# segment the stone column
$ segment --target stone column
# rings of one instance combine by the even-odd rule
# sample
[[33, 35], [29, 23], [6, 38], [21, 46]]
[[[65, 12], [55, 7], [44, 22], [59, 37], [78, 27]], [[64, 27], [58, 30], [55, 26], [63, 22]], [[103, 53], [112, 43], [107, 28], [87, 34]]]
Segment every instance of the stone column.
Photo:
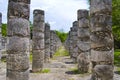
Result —
[[45, 46], [44, 43], [45, 45], [44, 40], [44, 31], [45, 27], [44, 18], [44, 11], [42, 10], [36, 10], [38, 9], [34, 10], [33, 15], [34, 13], [34, 17], [33, 30], [33, 48], [32, 46], [33, 51], [33, 55], [32, 70], [33, 72], [37, 72], [42, 70], [43, 68], [44, 61], [45, 49], [44, 51]]
[[45, 24], [45, 62], [49, 62], [50, 56], [50, 25], [49, 24]]
[[9, 42], [7, 46], [7, 55], [8, 53], [7, 60], [7, 76], [6, 80], [29, 80], [29, 43], [30, 31], [29, 18], [30, 4], [30, 0], [9, 0], [8, 9], [8, 22], [7, 31], [7, 35], [9, 38]]
[[52, 29], [50, 32], [50, 58], [52, 58], [54, 53], [54, 31]]
[[72, 28], [71, 26], [69, 34], [70, 36], [70, 40], [69, 38], [70, 43], [69, 48], [70, 57], [72, 58], [73, 49], [72, 46], [72, 41], [73, 43], [72, 38]]
[[69, 37], [70, 39], [69, 32], [67, 38], [64, 43], [65, 48], [69, 53], [69, 43], [70, 45], [69, 41]]
[[78, 44], [77, 42], [78, 46], [78, 55], [79, 53], [78, 60], [78, 70], [83, 73], [84, 73], [88, 72], [89, 68], [90, 58], [90, 34], [89, 25], [89, 21], [88, 16], [89, 18], [88, 13], [90, 13], [86, 10], [78, 10], [77, 15], [78, 13], [78, 21], [79, 25], [78, 32]]
[[90, 3], [91, 7], [90, 5], [90, 22], [91, 38], [90, 36], [91, 42], [91, 59], [93, 66], [93, 74], [91, 80], [113, 80], [113, 76], [114, 56], [113, 58], [114, 51], [112, 31], [112, 0], [91, 0]]
[[72, 57], [75, 64], [77, 62], [78, 50], [77, 44], [78, 38], [77, 32], [78, 28], [78, 21], [74, 21], [73, 23], [72, 32], [72, 48], [73, 52], [72, 50]]
[[1, 41], [2, 43], [2, 35], [1, 31], [2, 25], [2, 13], [0, 13], [0, 61], [2, 56], [1, 49], [2, 45]]

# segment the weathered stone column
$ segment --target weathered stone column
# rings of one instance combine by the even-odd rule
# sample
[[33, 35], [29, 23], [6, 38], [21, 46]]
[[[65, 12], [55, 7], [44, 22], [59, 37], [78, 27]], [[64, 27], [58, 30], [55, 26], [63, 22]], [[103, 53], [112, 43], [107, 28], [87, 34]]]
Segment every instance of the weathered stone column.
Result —
[[9, 38], [9, 42], [7, 46], [7, 54], [8, 52], [7, 61], [7, 78], [5, 79], [10, 80], [29, 80], [29, 41], [30, 31], [29, 18], [30, 4], [30, 0], [9, 0], [8, 9], [8, 18], [7, 35]]
[[54, 31], [52, 29], [50, 32], [50, 58], [52, 58], [54, 53]]
[[69, 50], [70, 56], [72, 59], [73, 48], [72, 44], [73, 46], [72, 42], [73, 43], [72, 30], [72, 26], [70, 29], [70, 34], [69, 32], [70, 37], [69, 41], [70, 40]]
[[91, 59], [93, 66], [93, 74], [91, 80], [113, 80], [113, 67], [114, 59], [113, 55], [114, 51], [112, 31], [112, 15], [111, 17], [112, 13], [112, 0], [90, 0], [90, 18], [91, 16], [90, 21], [91, 38], [90, 36], [91, 42]]
[[[0, 47], [1, 45], [0, 49], [2, 46], [2, 42], [1, 44], [2, 40], [2, 35], [1, 31], [2, 23], [2, 13], [0, 13]], [[0, 62], [1, 60], [2, 55], [1, 52], [1, 48], [0, 50]]]
[[45, 62], [49, 62], [50, 56], [50, 25], [49, 24], [45, 24]]
[[72, 54], [72, 58], [75, 64], [77, 62], [78, 52], [78, 45], [77, 47], [78, 36], [77, 32], [78, 28], [78, 21], [74, 21], [73, 23], [72, 32], [72, 51], [73, 49]]
[[78, 32], [78, 44], [77, 42], [78, 48], [78, 55], [79, 53], [78, 60], [78, 70], [83, 73], [84, 73], [88, 72], [89, 68], [90, 58], [90, 34], [89, 25], [89, 21], [88, 16], [89, 18], [88, 13], [88, 11], [86, 10], [78, 10], [77, 15], [78, 13], [78, 21], [79, 25]]
[[34, 13], [34, 17], [33, 30], [33, 48], [32, 46], [33, 52], [33, 58], [32, 67], [32, 71], [35, 72], [41, 71], [43, 67], [44, 61], [45, 49], [44, 51], [45, 46], [44, 43], [45, 45], [44, 40], [44, 31], [45, 27], [44, 18], [44, 11], [40, 10], [34, 10], [33, 15]]
[[64, 45], [67, 51], [69, 52], [69, 46], [70, 42], [69, 44], [70, 40], [69, 42], [70, 37], [69, 32], [66, 40], [65, 39]]

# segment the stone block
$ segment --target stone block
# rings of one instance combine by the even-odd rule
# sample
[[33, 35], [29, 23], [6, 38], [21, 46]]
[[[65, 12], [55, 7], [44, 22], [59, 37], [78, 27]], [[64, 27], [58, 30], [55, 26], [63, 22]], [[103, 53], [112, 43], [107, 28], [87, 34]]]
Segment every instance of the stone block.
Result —
[[11, 36], [16, 36], [25, 37], [29, 37], [30, 35], [30, 26], [29, 28], [30, 25], [28, 20], [20, 18], [16, 18], [18, 19], [9, 19], [8, 21], [8, 25], [7, 29], [8, 29], [7, 33], [9, 33], [6, 35]]

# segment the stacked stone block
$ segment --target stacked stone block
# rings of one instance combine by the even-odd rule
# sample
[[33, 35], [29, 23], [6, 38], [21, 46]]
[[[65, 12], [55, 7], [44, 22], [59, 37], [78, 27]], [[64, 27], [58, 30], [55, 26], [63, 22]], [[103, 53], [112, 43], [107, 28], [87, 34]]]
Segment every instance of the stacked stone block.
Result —
[[7, 46], [7, 55], [8, 53], [7, 60], [7, 76], [6, 80], [29, 80], [29, 41], [30, 31], [29, 18], [30, 4], [30, 0], [9, 0], [8, 7], [8, 22], [7, 31], [7, 35], [9, 38], [9, 42]]
[[72, 32], [72, 28], [71, 26], [69, 34], [70, 38], [69, 41], [70, 45], [69, 46], [69, 50], [70, 58], [72, 58], [72, 57], [73, 53], [72, 55], [73, 51], [73, 45], [72, 47], [73, 43], [73, 39]]
[[62, 46], [62, 43], [60, 39], [57, 35], [55, 31], [54, 33], [54, 37], [55, 47], [54, 53], [55, 52]]
[[49, 62], [50, 56], [50, 25], [49, 24], [45, 24], [45, 62]]
[[[2, 22], [2, 13], [0, 13], [0, 47], [1, 45], [1, 40], [2, 36], [1, 32]], [[2, 56], [1, 50], [0, 48], [0, 61]]]
[[91, 0], [90, 3], [91, 7], [90, 5], [90, 22], [91, 38], [90, 36], [91, 42], [91, 59], [93, 66], [93, 73], [91, 79], [92, 80], [113, 80], [113, 64], [114, 60], [113, 55], [114, 51], [113, 44], [112, 27], [112, 0]]
[[60, 47], [62, 46], [62, 43], [60, 39], [57, 35], [55, 31], [51, 30], [50, 33], [50, 57], [52, 58], [54, 54], [59, 48]]
[[69, 33], [68, 36], [64, 43], [65, 48], [69, 53], [69, 46], [70, 42], [69, 44], [70, 40], [69, 42], [70, 37]]
[[71, 36], [72, 34], [72, 55], [71, 56], [75, 64], [77, 62], [78, 50], [77, 44], [78, 38], [77, 32], [78, 28], [78, 23], [79, 22], [75, 21], [73, 23], [72, 31]]
[[54, 53], [54, 31], [52, 29], [50, 32], [50, 58], [52, 58]]
[[33, 48], [32, 46], [33, 52], [33, 56], [32, 67], [32, 71], [35, 72], [42, 71], [44, 63], [45, 48], [44, 35], [45, 26], [44, 19], [44, 12], [45, 11], [36, 9], [36, 11], [35, 9], [33, 13], [34, 15], [33, 31], [33, 39], [32, 37], [33, 41]]
[[88, 72], [89, 68], [90, 58], [90, 33], [89, 26], [88, 13], [90, 13], [86, 10], [78, 10], [77, 15], [78, 13], [78, 22], [79, 26], [78, 31], [78, 42], [77, 40], [78, 48], [78, 55], [79, 53], [78, 60], [78, 70], [83, 73], [84, 73]]

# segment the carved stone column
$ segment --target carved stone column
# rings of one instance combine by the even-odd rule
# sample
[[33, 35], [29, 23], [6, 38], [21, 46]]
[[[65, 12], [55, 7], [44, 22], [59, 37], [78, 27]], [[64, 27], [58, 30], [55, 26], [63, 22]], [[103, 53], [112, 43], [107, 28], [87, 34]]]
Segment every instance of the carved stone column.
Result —
[[78, 60], [78, 70], [83, 73], [84, 73], [88, 72], [89, 68], [90, 58], [90, 34], [89, 25], [89, 21], [88, 17], [89, 17], [88, 13], [90, 13], [86, 10], [78, 10], [78, 21], [79, 25], [78, 32], [78, 44], [77, 42], [78, 48], [78, 55], [79, 53]]
[[32, 46], [33, 51], [33, 55], [32, 70], [33, 72], [37, 72], [42, 70], [43, 68], [44, 61], [45, 49], [44, 51], [45, 47], [44, 43], [45, 45], [44, 38], [44, 31], [45, 27], [44, 18], [44, 12], [45, 11], [36, 9], [36, 11], [35, 9], [33, 13], [34, 15], [33, 31], [33, 48]]
[[0, 13], [0, 61], [2, 56], [1, 50], [2, 44], [2, 35], [1, 31], [2, 25], [2, 13]]
[[90, 22], [91, 38], [90, 36], [91, 42], [91, 59], [93, 66], [93, 74], [91, 78], [91, 80], [113, 80], [113, 70], [114, 56], [113, 58], [114, 51], [112, 31], [112, 15], [111, 17], [112, 13], [112, 0], [90, 0]]
[[30, 0], [9, 0], [8, 7], [8, 22], [7, 31], [7, 35], [9, 38], [9, 42], [7, 46], [7, 55], [8, 53], [7, 60], [7, 80], [29, 80], [29, 41], [30, 31], [29, 18], [30, 4]]
[[45, 25], [45, 62], [49, 62], [50, 56], [50, 25], [46, 24]]

